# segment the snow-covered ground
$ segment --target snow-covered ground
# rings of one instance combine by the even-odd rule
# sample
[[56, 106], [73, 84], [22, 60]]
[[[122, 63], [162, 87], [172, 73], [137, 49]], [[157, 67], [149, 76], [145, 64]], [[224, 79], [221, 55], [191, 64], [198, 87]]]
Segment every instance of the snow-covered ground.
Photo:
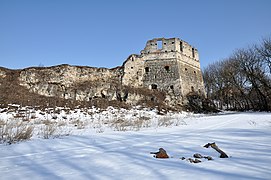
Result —
[[[164, 116], [156, 115], [156, 111], [118, 110], [111, 109], [103, 112], [94, 112], [85, 114], [81, 112], [75, 112], [67, 114], [60, 112], [54, 120], [62, 122], [67, 120], [71, 123], [60, 126], [69, 128], [70, 135], [57, 138], [43, 139], [38, 132], [30, 140], [10, 145], [0, 144], [0, 179], [101, 179], [217, 179], [271, 179], [271, 113], [233, 113], [210, 116], [186, 114], [169, 114]], [[196, 153], [213, 156], [214, 160], [201, 162], [196, 164], [180, 159], [181, 157], [190, 158]], [[204, 144], [214, 142], [231, 157], [222, 159], [217, 152], [210, 148], [203, 148]], [[170, 159], [156, 159], [149, 153], [157, 150], [161, 147], [169, 153]], [[36, 121], [41, 118], [39, 114], [48, 121], [48, 115], [39, 112], [31, 119], [37, 127], [44, 125]], [[136, 123], [138, 118], [142, 118], [141, 125], [129, 126], [126, 121], [130, 119]], [[11, 117], [4, 110], [0, 115], [0, 119], [5, 120]], [[115, 116], [114, 123], [124, 123], [124, 126], [113, 126], [110, 120]], [[73, 120], [75, 119], [85, 125], [80, 128]]]

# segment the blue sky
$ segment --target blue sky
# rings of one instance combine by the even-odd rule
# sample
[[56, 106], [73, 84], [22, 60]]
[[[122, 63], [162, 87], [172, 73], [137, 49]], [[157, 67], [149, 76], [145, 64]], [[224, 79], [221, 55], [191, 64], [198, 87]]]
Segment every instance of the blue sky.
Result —
[[121, 65], [130, 54], [139, 54], [144, 47], [147, 40], [160, 37], [170, 38], [177, 37], [191, 44], [199, 50], [201, 66], [205, 67], [212, 62], [228, 57], [235, 49], [246, 47], [254, 43], [259, 43], [262, 38], [271, 37], [271, 0], [150, 0], [43, 0], [0, 0], [0, 66], [15, 69], [41, 65], [46, 66], [65, 64], [112, 68]]

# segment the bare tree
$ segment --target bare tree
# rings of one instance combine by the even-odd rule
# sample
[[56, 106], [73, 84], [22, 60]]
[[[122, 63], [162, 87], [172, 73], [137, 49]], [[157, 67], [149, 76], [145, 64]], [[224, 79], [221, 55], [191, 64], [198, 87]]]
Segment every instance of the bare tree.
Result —
[[262, 57], [262, 60], [263, 58], [265, 65], [266, 63], [266, 67], [268, 67], [268, 70], [270, 74], [269, 75], [271, 74], [271, 37], [267, 38], [266, 38], [262, 40], [262, 44], [260, 46], [256, 46], [257, 51], [259, 52]]
[[271, 99], [271, 42], [270, 38], [264, 40], [261, 46], [254, 45], [254, 46], [244, 49], [239, 49], [234, 52], [229, 58], [213, 63], [203, 70], [203, 75], [208, 98], [214, 102], [216, 102], [218, 108], [223, 108], [241, 110], [249, 110], [249, 109], [266, 111], [271, 110], [271, 106], [269, 103]]

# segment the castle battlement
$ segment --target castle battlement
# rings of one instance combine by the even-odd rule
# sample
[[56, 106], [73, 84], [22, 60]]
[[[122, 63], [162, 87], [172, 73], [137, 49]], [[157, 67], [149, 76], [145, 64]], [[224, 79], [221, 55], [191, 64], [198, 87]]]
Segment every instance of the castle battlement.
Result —
[[182, 55], [186, 56], [197, 61], [199, 61], [199, 59], [198, 50], [184, 41], [179, 39], [180, 38], [171, 38], [167, 39], [163, 38], [157, 38], [147, 41], [145, 48], [141, 52], [142, 55], [154, 54], [161, 53], [159, 54], [173, 52], [177, 52], [181, 55]]

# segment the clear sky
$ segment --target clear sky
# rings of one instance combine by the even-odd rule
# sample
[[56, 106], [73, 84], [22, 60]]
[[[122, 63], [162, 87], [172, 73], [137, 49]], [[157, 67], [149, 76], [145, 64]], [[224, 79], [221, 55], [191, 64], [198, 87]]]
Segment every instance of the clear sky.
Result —
[[41, 0], [0, 0], [0, 66], [15, 69], [41, 65], [46, 66], [65, 64], [112, 68], [121, 65], [130, 54], [139, 54], [148, 40], [160, 37], [170, 38], [177, 37], [189, 43], [198, 49], [200, 56], [201, 66], [205, 67], [212, 62], [228, 57], [236, 48], [243, 48], [254, 43], [258, 43], [262, 38], [271, 37], [271, 0], [155, 0]]

